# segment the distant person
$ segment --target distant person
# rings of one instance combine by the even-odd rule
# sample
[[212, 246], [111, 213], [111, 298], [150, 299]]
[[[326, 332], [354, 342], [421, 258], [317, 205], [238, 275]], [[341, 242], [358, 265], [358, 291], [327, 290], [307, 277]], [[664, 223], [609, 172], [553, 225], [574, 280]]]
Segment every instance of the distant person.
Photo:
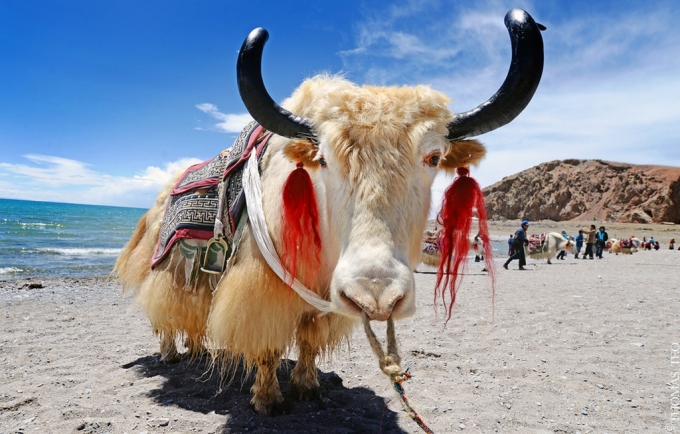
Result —
[[604, 226], [601, 226], [596, 234], [596, 255], [599, 259], [603, 259], [602, 254], [605, 246], [608, 239], [608, 235], [606, 231]]
[[586, 248], [582, 259], [586, 259], [586, 257], [592, 260], [594, 255], [595, 236], [597, 231], [595, 225], [590, 224], [590, 230], [584, 231], [586, 238]]
[[513, 255], [509, 257], [507, 261], [503, 264], [503, 268], [508, 269], [508, 265], [512, 260], [517, 259], [519, 260], [519, 270], [525, 270], [526, 261], [524, 249], [524, 246], [528, 244], [527, 234], [526, 231], [528, 230], [529, 224], [528, 220], [523, 220], [521, 223], [521, 227], [516, 231], [513, 237]]
[[513, 249], [514, 238], [512, 234], [511, 234], [508, 240], [508, 255], [509, 257], [513, 255], [514, 252]]
[[577, 234], [575, 238], [576, 248], [575, 259], [579, 259], [579, 254], [583, 245], [585, 237], [584, 235], [584, 231], [583, 230], [579, 230], [578, 235]]
[[[564, 260], [567, 256], [566, 250], [562, 250], [557, 254], [556, 259]], [[569, 241], [569, 237], [564, 229], [561, 233], [562, 237], [566, 240]]]
[[654, 249], [658, 251], [660, 249], [660, 245], [658, 241], [657, 240], [654, 244]]
[[672, 238], [669, 243], [669, 249], [672, 250], [674, 249], [675, 242], [674, 238]]
[[652, 250], [655, 246], [655, 242], [653, 237], [650, 237], [645, 244], [645, 250]]

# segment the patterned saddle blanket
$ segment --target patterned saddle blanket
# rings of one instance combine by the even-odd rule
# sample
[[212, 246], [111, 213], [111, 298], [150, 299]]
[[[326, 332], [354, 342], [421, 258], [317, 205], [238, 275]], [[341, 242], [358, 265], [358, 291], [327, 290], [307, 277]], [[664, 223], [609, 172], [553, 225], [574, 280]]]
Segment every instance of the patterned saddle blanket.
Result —
[[425, 241], [423, 244], [422, 252], [426, 254], [433, 255], [435, 256], [439, 254], [439, 247], [438, 243], [434, 243]]
[[183, 256], [192, 260], [192, 267], [194, 257], [210, 252], [209, 245], [214, 240], [218, 240], [226, 249], [220, 261], [226, 261], [233, 250], [232, 246], [239, 221], [246, 210], [245, 198], [242, 186], [242, 169], [254, 149], [260, 162], [271, 134], [255, 122], [251, 122], [242, 131], [232, 146], [212, 159], [195, 165], [187, 169], [174, 186], [167, 204], [161, 227], [159, 238], [151, 263], [152, 268], [160, 263], [178, 241], [198, 240], [204, 242], [182, 242]]
[[634, 245], [631, 239], [623, 239], [619, 240], [619, 246], [622, 248], [629, 248], [634, 247]]
[[533, 234], [528, 237], [528, 243], [527, 250], [529, 254], [539, 253], [542, 252], [546, 238], [546, 234], [544, 233], [539, 234]]

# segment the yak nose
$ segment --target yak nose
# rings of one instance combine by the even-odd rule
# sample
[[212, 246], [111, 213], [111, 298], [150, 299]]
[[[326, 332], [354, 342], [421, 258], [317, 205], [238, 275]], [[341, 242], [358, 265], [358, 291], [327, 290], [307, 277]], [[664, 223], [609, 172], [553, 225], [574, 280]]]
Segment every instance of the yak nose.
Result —
[[350, 307], [358, 313], [365, 312], [369, 319], [382, 321], [387, 320], [395, 308], [405, 295], [405, 291], [396, 284], [393, 278], [377, 278], [357, 277], [345, 289], [342, 293], [345, 303], [350, 304]]

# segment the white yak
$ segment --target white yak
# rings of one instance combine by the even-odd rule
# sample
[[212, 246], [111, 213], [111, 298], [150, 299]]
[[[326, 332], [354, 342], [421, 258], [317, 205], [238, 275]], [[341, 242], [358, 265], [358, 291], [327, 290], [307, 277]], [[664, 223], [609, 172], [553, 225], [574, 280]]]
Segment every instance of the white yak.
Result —
[[611, 245], [610, 252], [618, 255], [619, 253], [626, 254], [632, 254], [636, 252], [641, 244], [641, 241], [635, 238], [634, 236], [629, 239], [611, 239]]
[[[149, 318], [154, 332], [161, 338], [161, 357], [167, 361], [177, 357], [176, 339], [186, 338], [190, 355], [200, 354], [206, 347], [227, 367], [241, 360], [248, 369], [257, 368], [251, 402], [257, 413], [272, 414], [280, 411], [284, 399], [275, 373], [283, 354], [295, 347], [299, 360], [291, 373], [290, 386], [300, 399], [318, 394], [316, 357], [336, 348], [360, 321], [388, 321], [388, 331], [393, 321], [412, 315], [416, 308], [414, 270], [422, 258], [421, 242], [428, 215], [433, 181], [439, 171], [453, 172], [480, 162], [486, 151], [478, 141], [466, 139], [491, 131], [513, 120], [529, 102], [539, 83], [543, 65], [543, 45], [538, 24], [524, 11], [511, 10], [505, 18], [513, 46], [511, 67], [501, 89], [488, 101], [468, 112], [456, 114], [449, 110], [449, 97], [426, 86], [400, 87], [357, 86], [341, 77], [324, 75], [305, 80], [281, 107], [270, 98], [261, 78], [261, 56], [268, 36], [264, 29], [256, 29], [248, 36], [239, 53], [237, 73], [240, 95], [254, 120], [265, 129], [256, 129], [253, 146], [265, 146], [253, 149], [252, 156], [259, 152], [262, 190], [261, 208], [266, 226], [264, 232], [253, 229], [255, 211], [249, 198], [246, 218], [236, 218], [243, 233], [223, 274], [193, 273], [187, 265], [201, 246], [190, 241], [169, 247], [169, 253], [150, 267], [155, 255], [166, 207], [176, 199], [170, 186], [161, 192], [155, 205], [143, 216], [116, 264], [115, 271], [126, 291], [133, 293]], [[290, 276], [281, 278], [263, 256], [259, 241], [267, 233], [287, 270], [308, 288], [318, 302], [314, 306], [290, 289]], [[300, 219], [309, 218], [309, 226], [290, 216], [287, 210], [307, 209]], [[391, 352], [381, 362], [396, 365], [400, 358]], [[201, 199], [211, 190], [197, 188], [194, 193]], [[284, 189], [292, 179], [300, 189]], [[258, 171], [252, 158], [246, 167]]]
[[544, 242], [540, 249], [530, 253], [530, 251], [525, 245], [525, 251], [526, 257], [536, 260], [547, 259], [547, 263], [551, 265], [551, 259], [556, 257], [557, 253], [564, 250], [571, 254], [575, 254], [575, 242], [572, 240], [566, 240], [560, 233], [552, 232], [547, 234]]

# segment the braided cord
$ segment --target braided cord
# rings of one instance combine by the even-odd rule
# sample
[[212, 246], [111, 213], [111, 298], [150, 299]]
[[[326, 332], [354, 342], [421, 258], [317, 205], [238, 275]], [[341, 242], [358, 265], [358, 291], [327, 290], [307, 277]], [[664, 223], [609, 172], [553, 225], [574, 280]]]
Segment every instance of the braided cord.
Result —
[[387, 353], [383, 350], [382, 346], [370, 325], [370, 320], [365, 312], [362, 317], [363, 321], [364, 329], [374, 354], [378, 357], [380, 369], [390, 378], [403, 406], [407, 413], [418, 425], [425, 433], [434, 434], [432, 430], [412, 406], [404, 391], [403, 382], [411, 378], [411, 374], [407, 370], [403, 372], [399, 365], [401, 361], [398, 351], [394, 322], [391, 315], [387, 321]]

